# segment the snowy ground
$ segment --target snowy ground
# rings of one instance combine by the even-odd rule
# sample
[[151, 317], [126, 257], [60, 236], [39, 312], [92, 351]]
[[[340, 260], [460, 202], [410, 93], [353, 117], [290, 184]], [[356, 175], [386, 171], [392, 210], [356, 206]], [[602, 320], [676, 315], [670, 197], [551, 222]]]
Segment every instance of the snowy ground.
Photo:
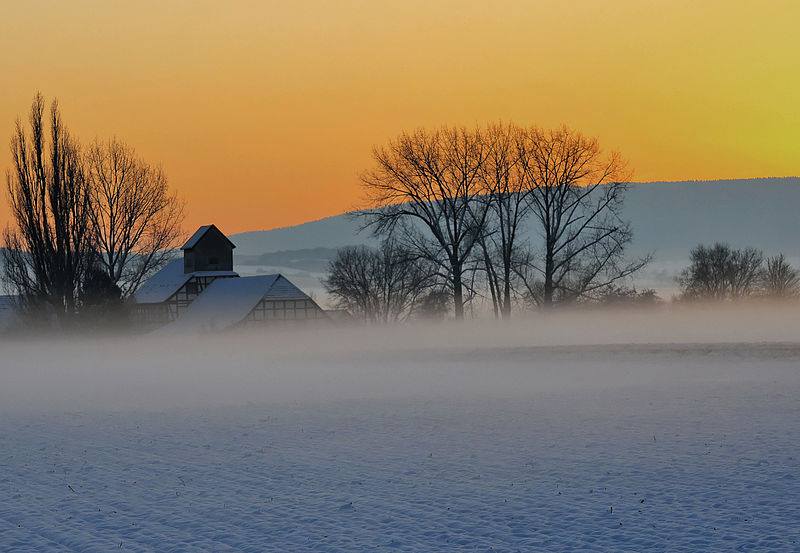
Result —
[[[61, 346], [39, 358], [27, 343], [5, 350], [0, 404], [0, 551], [798, 551], [800, 544], [800, 346], [790, 343], [587, 345], [411, 351], [326, 352], [307, 357], [258, 355], [254, 350], [219, 350], [219, 343], [152, 371], [142, 370], [140, 380], [94, 374], [87, 393], [83, 368], [88, 357], [112, 373], [142, 363], [153, 351], [126, 354], [124, 363], [108, 353], [119, 346]], [[189, 376], [198, 356], [212, 357], [212, 371]], [[229, 381], [211, 376], [223, 371]]]

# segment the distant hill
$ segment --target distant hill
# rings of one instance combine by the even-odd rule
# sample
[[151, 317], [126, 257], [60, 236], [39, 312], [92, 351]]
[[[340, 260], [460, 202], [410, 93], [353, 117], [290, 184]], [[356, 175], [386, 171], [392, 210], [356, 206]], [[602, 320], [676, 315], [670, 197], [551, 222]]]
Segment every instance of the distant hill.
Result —
[[[655, 254], [654, 263], [639, 277], [643, 285], [653, 286], [669, 294], [674, 276], [687, 261], [689, 251], [695, 244], [723, 241], [736, 246], [750, 246], [762, 249], [767, 254], [783, 252], [796, 263], [800, 264], [800, 177], [730, 180], [638, 183], [631, 185], [626, 197], [624, 215], [633, 225], [634, 239], [630, 249], [632, 255]], [[360, 222], [345, 214], [289, 227], [236, 234], [230, 238], [237, 244], [236, 256], [249, 265], [262, 265], [292, 268], [309, 276], [323, 271], [327, 260], [342, 246], [375, 241], [367, 232], [358, 233]], [[535, 234], [528, 229], [527, 235], [535, 240]]]
[[[624, 214], [633, 224], [635, 239], [633, 247], [636, 252], [652, 251], [667, 258], [685, 258], [690, 248], [697, 243], [721, 240], [737, 245], [758, 247], [770, 252], [780, 250], [793, 257], [800, 257], [800, 178], [767, 178], [735, 180], [639, 183], [632, 184], [626, 197]], [[237, 245], [237, 255], [258, 255], [279, 251], [321, 248], [333, 248], [372, 241], [367, 232], [358, 233], [360, 222], [344, 214], [293, 226], [271, 230], [247, 232], [234, 235], [232, 239]]]
[[293, 226], [269, 230], [255, 231], [236, 234], [230, 237], [237, 247], [235, 255], [259, 255], [281, 251], [304, 250], [319, 248], [338, 248], [343, 246], [369, 242], [368, 232], [358, 233], [360, 222], [346, 214], [343, 214]]
[[327, 270], [328, 263], [336, 254], [337, 248], [316, 247], [307, 249], [285, 250], [265, 253], [258, 255], [236, 255], [236, 265], [251, 266], [265, 266], [288, 267], [303, 271], [321, 273]]
[[625, 215], [631, 221], [634, 232], [633, 252], [651, 251], [663, 259], [685, 259], [690, 248], [701, 242], [724, 241], [736, 246], [750, 246], [763, 249], [767, 254], [781, 251], [794, 258], [800, 257], [800, 178], [770, 178], [760, 179], [635, 184], [631, 186], [625, 202]]

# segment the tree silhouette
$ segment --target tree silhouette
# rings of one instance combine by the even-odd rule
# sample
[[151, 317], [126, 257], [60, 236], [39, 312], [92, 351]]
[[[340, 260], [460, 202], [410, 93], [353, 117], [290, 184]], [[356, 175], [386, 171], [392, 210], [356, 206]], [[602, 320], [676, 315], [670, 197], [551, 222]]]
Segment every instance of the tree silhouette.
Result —
[[392, 236], [402, 242], [405, 248], [436, 266], [438, 274], [451, 290], [456, 319], [463, 319], [468, 286], [467, 275], [472, 254], [482, 235], [489, 208], [482, 198], [487, 192], [481, 175], [487, 155], [487, 148], [479, 131], [455, 127], [445, 127], [433, 131], [419, 130], [413, 133], [404, 133], [384, 146], [373, 150], [374, 168], [364, 173], [361, 178], [370, 206], [361, 213], [367, 220], [366, 225], [379, 235]]
[[165, 174], [160, 168], [151, 166], [138, 157], [133, 149], [117, 139], [106, 142], [96, 141], [90, 148], [86, 157], [87, 174], [91, 193], [91, 207], [90, 214], [93, 243], [99, 254], [98, 263], [113, 283], [119, 287], [123, 296], [130, 296], [145, 279], [159, 269], [168, 261], [180, 235], [183, 218], [183, 204], [169, 188]]
[[37, 93], [33, 101], [29, 116], [30, 132], [26, 131], [19, 119], [11, 142], [12, 168], [7, 177], [8, 196], [15, 226], [5, 228], [4, 278], [20, 296], [23, 307], [33, 310], [45, 310], [53, 313], [61, 323], [75, 314], [82, 275], [92, 253], [91, 234], [89, 228], [91, 204], [89, 187], [83, 167], [80, 149], [63, 124], [57, 102], [53, 100], [47, 119], [43, 96]]

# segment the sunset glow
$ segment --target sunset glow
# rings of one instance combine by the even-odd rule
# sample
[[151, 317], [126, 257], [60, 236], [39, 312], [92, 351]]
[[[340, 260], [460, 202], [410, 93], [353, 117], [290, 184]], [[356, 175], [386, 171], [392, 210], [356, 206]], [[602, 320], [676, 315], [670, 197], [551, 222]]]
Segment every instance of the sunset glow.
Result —
[[[0, 162], [5, 171], [11, 164], [7, 145], [16, 117], [25, 115], [36, 90], [59, 99], [66, 123], [83, 140], [116, 135], [133, 146], [149, 161], [162, 163], [173, 185], [188, 201], [186, 228], [213, 221], [227, 233], [289, 225], [334, 214], [360, 205], [359, 173], [370, 166], [370, 150], [405, 129], [443, 124], [473, 124], [496, 120], [551, 126], [565, 123], [599, 139], [606, 148], [620, 149], [641, 181], [796, 175], [800, 172], [800, 47], [797, 36], [800, 6], [797, 1], [749, 2], [712, 1], [518, 2], [465, 3], [426, 0], [394, 2], [72, 2], [6, 2], [0, 17]], [[0, 225], [8, 223], [7, 205], [0, 203]]]

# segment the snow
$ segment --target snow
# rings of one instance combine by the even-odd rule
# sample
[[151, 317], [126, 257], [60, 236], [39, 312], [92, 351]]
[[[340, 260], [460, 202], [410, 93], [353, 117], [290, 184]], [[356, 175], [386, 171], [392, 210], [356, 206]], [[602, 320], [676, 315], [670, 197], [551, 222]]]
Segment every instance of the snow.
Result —
[[265, 299], [272, 300], [305, 299], [309, 299], [309, 296], [303, 292], [287, 279], [281, 275], [277, 275], [277, 277], [264, 296]]
[[189, 273], [184, 273], [184, 267], [183, 258], [173, 260], [168, 263], [163, 268], [148, 279], [137, 291], [134, 296], [136, 303], [160, 303], [165, 301], [182, 287], [193, 276]]
[[[673, 333], [663, 324], [643, 325], [635, 318], [617, 323], [598, 316], [568, 334], [557, 320], [549, 323], [564, 342], [538, 343], [547, 334], [527, 325], [528, 343], [512, 333], [507, 342], [466, 327], [446, 346], [429, 344], [454, 330], [445, 326], [414, 330], [328, 330], [314, 333], [120, 342], [67, 342], [34, 349], [27, 343], [4, 343], [0, 380], [0, 551], [674, 551], [798, 551], [800, 537], [800, 345], [794, 318], [776, 320], [774, 328], [729, 316], [714, 327], [726, 335], [711, 340], [708, 319], [702, 319], [694, 330], [685, 320]], [[706, 343], [675, 343], [676, 337], [694, 331]], [[616, 329], [589, 335], [587, 328], [601, 328], [598, 318]], [[771, 332], [780, 342], [764, 341], [761, 332]]]

